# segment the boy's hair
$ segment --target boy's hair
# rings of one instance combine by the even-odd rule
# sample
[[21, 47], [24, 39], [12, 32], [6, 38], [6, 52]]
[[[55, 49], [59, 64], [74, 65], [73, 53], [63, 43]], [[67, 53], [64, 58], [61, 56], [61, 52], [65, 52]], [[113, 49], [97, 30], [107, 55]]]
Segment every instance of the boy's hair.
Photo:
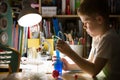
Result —
[[87, 15], [91, 17], [95, 15], [96, 14], [97, 14], [101, 16], [106, 20], [108, 20], [109, 14], [108, 4], [108, 0], [82, 0], [81, 3], [80, 7], [78, 8], [77, 13], [83, 15]]

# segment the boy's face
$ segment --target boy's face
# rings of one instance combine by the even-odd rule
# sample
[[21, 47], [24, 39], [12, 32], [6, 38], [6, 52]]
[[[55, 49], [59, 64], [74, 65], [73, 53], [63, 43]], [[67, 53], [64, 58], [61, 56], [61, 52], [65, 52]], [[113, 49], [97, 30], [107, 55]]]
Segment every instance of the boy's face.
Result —
[[79, 15], [80, 18], [83, 23], [83, 27], [90, 36], [93, 37], [98, 36], [100, 31], [101, 26], [99, 24], [96, 17], [91, 17], [84, 15]]

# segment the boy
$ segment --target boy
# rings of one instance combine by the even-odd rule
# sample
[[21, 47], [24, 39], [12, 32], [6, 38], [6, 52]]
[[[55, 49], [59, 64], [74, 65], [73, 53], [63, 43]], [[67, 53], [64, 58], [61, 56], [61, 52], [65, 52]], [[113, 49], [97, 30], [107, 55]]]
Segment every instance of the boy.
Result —
[[70, 64], [63, 58], [62, 60], [64, 64], [63, 68], [64, 70], [81, 69], [86, 72], [88, 73], [93, 77], [95, 77], [99, 72], [103, 70], [106, 71], [106, 78], [109, 80], [116, 80], [116, 78], [120, 76], [120, 62], [119, 64], [120, 56], [120, 39], [118, 35], [116, 34], [115, 30], [111, 27], [109, 27], [109, 16], [108, 9], [107, 0], [83, 0], [81, 3], [80, 7], [77, 12], [78, 14], [78, 15], [83, 23], [83, 27], [86, 31], [92, 38], [92, 46], [88, 59], [84, 59], [84, 58], [78, 56], [70, 47], [67, 43], [62, 40], [58, 40], [57, 45], [57, 49], [63, 53], [64, 54], [65, 54], [73, 60], [76, 64]]

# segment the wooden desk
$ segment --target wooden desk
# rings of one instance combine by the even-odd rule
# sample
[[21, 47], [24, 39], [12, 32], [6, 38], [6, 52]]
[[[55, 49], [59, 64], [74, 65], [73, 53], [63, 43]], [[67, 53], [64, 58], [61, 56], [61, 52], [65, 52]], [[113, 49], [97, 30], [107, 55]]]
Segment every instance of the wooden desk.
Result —
[[[14, 73], [6, 77], [8, 78], [5, 79], [4, 77], [4, 80], [50, 80], [54, 80], [54, 77], [53, 79], [52, 74], [48, 74], [36, 73], [26, 73], [20, 72], [18, 73]], [[64, 73], [62, 79], [63, 80], [75, 80], [74, 77], [75, 74], [70, 74], [72, 73], [68, 74], [70, 73]], [[89, 76], [83, 77], [81, 77], [79, 76], [78, 80], [92, 80], [92, 78], [90, 79], [91, 78], [86, 78]], [[4, 75], [6, 74], [2, 75], [2, 76], [6, 76]]]
[[[33, 73], [29, 72], [24, 73], [26, 72], [17, 72], [19, 73], [15, 73], [8, 75], [8, 73], [6, 73], [0, 74], [0, 80], [3, 80], [4, 77], [4, 80], [55, 80], [52, 76], [52, 74], [37, 73], [31, 72]], [[75, 78], [75, 75], [78, 75], [78, 79], [76, 80], [104, 80], [104, 78], [103, 73], [99, 74], [96, 78], [92, 78], [91, 76], [84, 72], [77, 73], [73, 72], [64, 72], [62, 78], [62, 80], [75, 80], [74, 76]]]
[[[23, 64], [20, 65], [23, 70], [22, 72], [12, 74], [8, 76], [8, 73], [0, 73], [0, 80], [4, 80], [2, 79], [7, 77], [9, 79], [3, 79], [6, 80], [42, 80], [38, 78], [41, 78], [41, 76], [46, 79], [42, 79], [44, 80], [54, 80], [52, 76], [53, 67], [51, 62], [47, 61], [49, 62], [46, 62], [46, 64], [42, 64], [38, 65], [34, 64], [35, 65], [31, 64], [27, 64], [23, 65]], [[68, 72], [63, 71], [62, 80], [75, 80], [74, 77], [76, 75], [78, 75], [78, 79], [76, 80], [104, 80], [104, 74], [101, 72], [96, 78], [92, 78], [91, 76], [84, 72], [66, 71]]]

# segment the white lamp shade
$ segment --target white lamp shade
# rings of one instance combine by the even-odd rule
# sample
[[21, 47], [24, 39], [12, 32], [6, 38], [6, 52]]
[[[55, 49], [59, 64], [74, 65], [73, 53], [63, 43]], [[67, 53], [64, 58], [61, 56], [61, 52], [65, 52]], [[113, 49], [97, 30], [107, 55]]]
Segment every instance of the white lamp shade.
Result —
[[19, 16], [18, 17], [18, 24], [22, 27], [31, 27], [39, 23], [40, 23], [40, 22], [42, 19], [42, 17], [38, 11], [38, 10], [35, 9], [31, 7], [31, 0], [23, 0], [23, 8], [20, 12]]
[[40, 15], [36, 13], [31, 13], [27, 14], [19, 18], [18, 23], [20, 26], [25, 27], [31, 27], [39, 23], [40, 23], [40, 22], [42, 19], [41, 15]]

